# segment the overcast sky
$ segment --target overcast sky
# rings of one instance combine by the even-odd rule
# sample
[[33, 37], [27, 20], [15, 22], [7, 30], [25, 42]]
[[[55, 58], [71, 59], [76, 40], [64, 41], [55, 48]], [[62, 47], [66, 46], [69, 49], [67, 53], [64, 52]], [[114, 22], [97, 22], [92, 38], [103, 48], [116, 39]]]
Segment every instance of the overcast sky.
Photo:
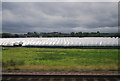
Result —
[[103, 32], [111, 32], [113, 33], [118, 31], [118, 3], [108, 2], [85, 2], [3, 2], [2, 5], [2, 10], [3, 20], [2, 22], [3, 32], [18, 33], [37, 32], [94, 32], [98, 31]]

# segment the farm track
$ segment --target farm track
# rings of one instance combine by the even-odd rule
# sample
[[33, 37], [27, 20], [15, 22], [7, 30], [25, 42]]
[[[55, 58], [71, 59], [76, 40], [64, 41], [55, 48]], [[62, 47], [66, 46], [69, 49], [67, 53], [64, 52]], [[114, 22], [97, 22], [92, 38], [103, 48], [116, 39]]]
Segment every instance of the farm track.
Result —
[[3, 81], [120, 81], [120, 77], [118, 76], [113, 76], [109, 75], [111, 76], [101, 75], [102, 76], [98, 75], [11, 75], [7, 74], [9, 75], [3, 75], [2, 80]]

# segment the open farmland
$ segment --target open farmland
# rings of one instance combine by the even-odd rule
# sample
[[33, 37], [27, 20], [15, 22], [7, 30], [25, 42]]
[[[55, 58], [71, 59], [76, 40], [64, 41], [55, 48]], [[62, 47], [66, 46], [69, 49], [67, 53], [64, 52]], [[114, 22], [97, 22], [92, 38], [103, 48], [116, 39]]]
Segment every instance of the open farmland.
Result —
[[118, 70], [118, 49], [72, 49], [54, 48], [34, 48], [16, 47], [4, 47], [1, 49], [3, 49], [2, 53], [3, 59], [3, 70], [31, 70], [48, 71], [90, 71], [95, 70], [93, 71], [100, 70], [98, 71], [105, 70], [103, 71], [114, 70]]

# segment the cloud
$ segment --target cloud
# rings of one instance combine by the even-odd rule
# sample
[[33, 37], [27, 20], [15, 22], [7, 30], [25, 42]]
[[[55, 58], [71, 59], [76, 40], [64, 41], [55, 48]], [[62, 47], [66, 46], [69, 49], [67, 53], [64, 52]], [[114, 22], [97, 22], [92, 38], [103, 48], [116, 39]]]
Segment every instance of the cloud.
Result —
[[118, 27], [111, 27], [113, 28], [109, 27], [104, 27], [92, 28], [80, 27], [76, 27], [72, 29], [75, 31], [79, 31], [88, 32], [97, 32], [95, 31], [104, 32], [109, 32], [107, 31], [112, 32], [118, 32]]
[[1, 7], [2, 3], [0, 3], [0, 34], [2, 31], [2, 5]]
[[[23, 33], [31, 31], [32, 32], [36, 31], [37, 32], [46, 32], [57, 31], [64, 32], [79, 31], [80, 28], [83, 27], [80, 31], [84, 31], [84, 28], [86, 28], [86, 31], [88, 31], [91, 29], [92, 29], [91, 31], [97, 31], [97, 28], [100, 27], [104, 29], [105, 27], [109, 27], [105, 30], [107, 31], [101, 30], [101, 32], [116, 32], [116, 29], [112, 29], [115, 27], [117, 28], [118, 16], [118, 4], [116, 3], [104, 3], [92, 2], [94, 3], [86, 2], [88, 3], [74, 2], [70, 3], [64, 2], [50, 2], [52, 3], [46, 2], [3, 2], [3, 6], [2, 4], [3, 10], [3, 32], [19, 33]], [[79, 27], [78, 30], [77, 30], [76, 31], [77, 27]]]
[[3, 2], [119, 2], [119, 0], [3, 0]]

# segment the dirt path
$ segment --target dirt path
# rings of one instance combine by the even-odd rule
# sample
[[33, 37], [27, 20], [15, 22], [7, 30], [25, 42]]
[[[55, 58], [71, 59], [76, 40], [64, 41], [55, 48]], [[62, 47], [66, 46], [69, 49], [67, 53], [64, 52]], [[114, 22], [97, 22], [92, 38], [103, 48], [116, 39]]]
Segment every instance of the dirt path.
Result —
[[3, 71], [2, 74], [15, 74], [18, 75], [16, 74], [20, 75], [19, 74], [32, 75], [30, 74], [35, 75], [120, 75], [120, 72], [118, 71], [27, 71], [13, 70], [9, 70], [7, 71]]

